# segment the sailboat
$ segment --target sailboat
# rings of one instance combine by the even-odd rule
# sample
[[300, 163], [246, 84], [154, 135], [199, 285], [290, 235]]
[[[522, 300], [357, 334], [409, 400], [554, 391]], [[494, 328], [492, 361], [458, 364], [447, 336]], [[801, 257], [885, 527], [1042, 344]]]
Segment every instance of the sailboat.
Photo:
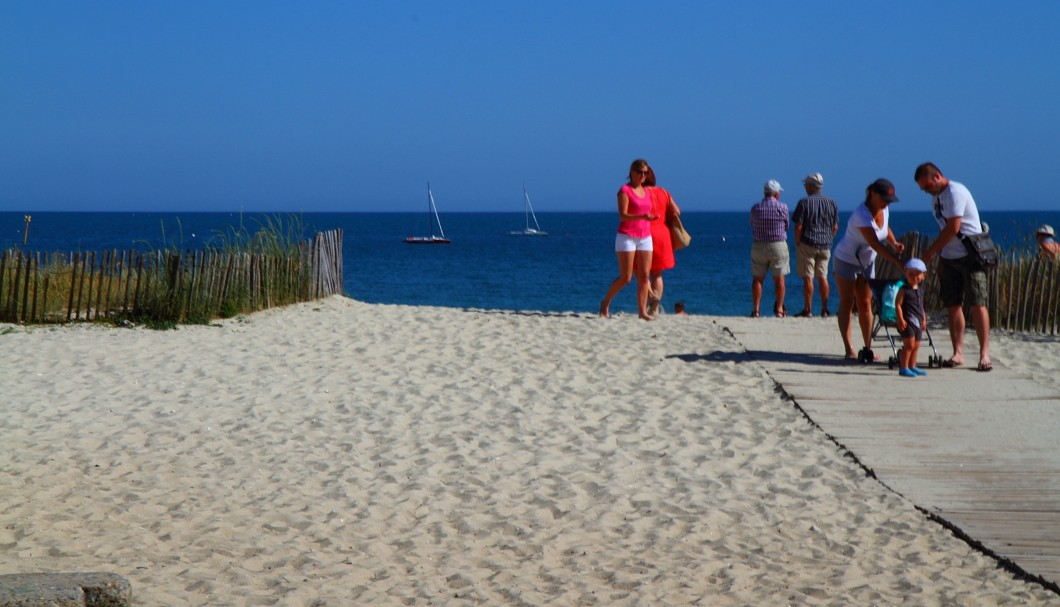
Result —
[[[526, 226], [524, 230], [512, 231], [508, 233], [513, 236], [547, 236], [547, 232], [541, 230], [533, 210], [524, 184], [524, 207], [526, 219]], [[533, 227], [531, 227], [531, 219], [533, 223]]]
[[[445, 237], [438, 214], [434, 198], [428, 181], [428, 222], [430, 226], [431, 236], [409, 236], [404, 239], [405, 244], [449, 244], [452, 242]], [[437, 223], [439, 235], [435, 235], [433, 227]]]

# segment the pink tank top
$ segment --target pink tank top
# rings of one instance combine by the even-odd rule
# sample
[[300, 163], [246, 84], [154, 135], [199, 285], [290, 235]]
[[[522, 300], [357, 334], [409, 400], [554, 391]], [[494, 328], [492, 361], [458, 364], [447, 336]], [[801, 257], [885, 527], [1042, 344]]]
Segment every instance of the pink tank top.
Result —
[[[638, 197], [630, 185], [623, 185], [621, 190], [626, 192], [629, 200], [627, 211], [627, 215], [642, 215], [650, 213], [653, 207], [653, 202], [648, 188], [644, 187], [644, 196]], [[618, 232], [636, 238], [651, 237], [650, 222], [644, 219], [620, 221]]]

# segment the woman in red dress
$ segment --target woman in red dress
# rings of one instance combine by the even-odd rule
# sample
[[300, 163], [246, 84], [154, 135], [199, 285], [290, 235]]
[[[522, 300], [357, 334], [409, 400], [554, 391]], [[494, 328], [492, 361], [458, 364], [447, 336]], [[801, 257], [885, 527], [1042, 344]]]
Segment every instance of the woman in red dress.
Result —
[[653, 317], [657, 316], [663, 295], [664, 287], [662, 272], [675, 266], [674, 251], [669, 228], [667, 221], [670, 217], [680, 215], [680, 209], [667, 190], [656, 186], [656, 178], [653, 169], [648, 165], [648, 174], [645, 180], [653, 201], [653, 213], [656, 217], [650, 224], [653, 247], [652, 261], [650, 271], [649, 282], [651, 290], [648, 295], [647, 313]]

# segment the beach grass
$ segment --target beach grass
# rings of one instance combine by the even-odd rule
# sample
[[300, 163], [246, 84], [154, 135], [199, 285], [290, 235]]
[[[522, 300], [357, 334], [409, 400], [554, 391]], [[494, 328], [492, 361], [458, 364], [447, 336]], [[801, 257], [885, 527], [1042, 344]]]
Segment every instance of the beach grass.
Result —
[[[80, 320], [143, 324], [165, 329], [180, 324], [205, 324], [216, 318], [229, 318], [275, 306], [305, 301], [321, 295], [316, 274], [322, 252], [317, 241], [304, 239], [305, 228], [299, 216], [276, 216], [257, 221], [256, 229], [249, 229], [244, 223], [212, 238], [202, 250], [182, 250], [174, 244], [151, 251], [112, 251], [65, 254], [33, 254], [14, 249], [5, 252], [0, 267], [0, 321], [38, 323]], [[341, 237], [327, 239], [337, 250], [330, 250], [330, 257], [341, 256]]]

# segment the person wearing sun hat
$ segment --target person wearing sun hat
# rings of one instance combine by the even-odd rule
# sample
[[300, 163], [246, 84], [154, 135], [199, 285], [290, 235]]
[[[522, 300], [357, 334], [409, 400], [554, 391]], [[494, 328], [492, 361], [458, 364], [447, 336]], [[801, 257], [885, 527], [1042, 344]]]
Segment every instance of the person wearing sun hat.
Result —
[[833, 239], [838, 230], [838, 207], [835, 201], [821, 193], [824, 179], [821, 173], [816, 172], [808, 174], [803, 182], [807, 196], [799, 200], [795, 208], [792, 219], [795, 226], [796, 274], [802, 277], [804, 306], [798, 317], [812, 317], [812, 302], [814, 291], [814, 281], [816, 277], [821, 305], [821, 316], [829, 316], [828, 301], [830, 293], [828, 278], [828, 270]]
[[751, 252], [752, 288], [753, 309], [751, 317], [760, 317], [760, 304], [762, 296], [764, 279], [767, 272], [772, 271], [774, 280], [776, 300], [774, 307], [774, 315], [781, 318], [787, 315], [784, 304], [785, 292], [785, 276], [790, 272], [787, 239], [787, 231], [790, 223], [788, 207], [778, 199], [782, 189], [778, 181], [770, 179], [763, 186], [764, 198], [751, 208], [750, 217], [753, 240]]
[[1036, 237], [1039, 248], [1039, 256], [1043, 259], [1055, 261], [1060, 257], [1060, 244], [1055, 239], [1055, 232], [1052, 226], [1043, 223], [1036, 231]]

